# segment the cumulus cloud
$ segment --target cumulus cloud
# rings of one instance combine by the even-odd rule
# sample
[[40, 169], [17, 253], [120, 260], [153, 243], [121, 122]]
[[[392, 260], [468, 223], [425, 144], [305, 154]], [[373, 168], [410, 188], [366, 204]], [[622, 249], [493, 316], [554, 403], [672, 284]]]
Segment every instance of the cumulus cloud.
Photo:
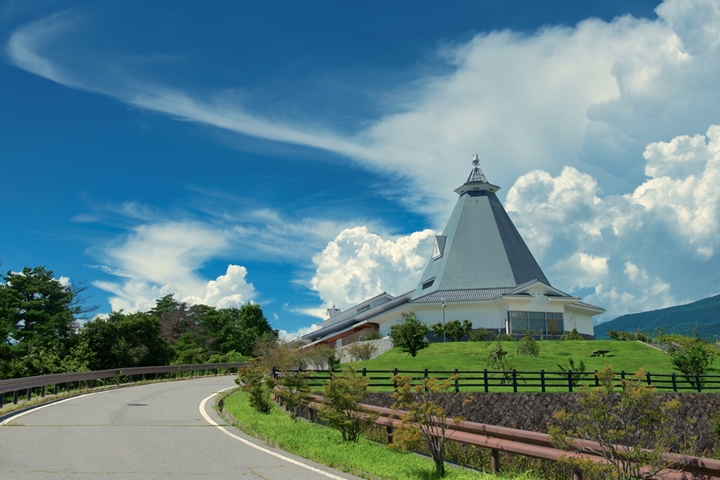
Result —
[[701, 298], [719, 292], [720, 283], [714, 273], [720, 242], [720, 192], [720, 126], [711, 126], [704, 135], [678, 136], [668, 141], [648, 144], [643, 155], [647, 179], [628, 194], [602, 196], [594, 178], [571, 167], [565, 167], [557, 177], [543, 171], [533, 171], [519, 178], [508, 194], [506, 206], [524, 237], [543, 265], [548, 265], [548, 276], [560, 281], [559, 288], [574, 291], [598, 285], [587, 299], [609, 309], [608, 320], [616, 314], [668, 306], [684, 300]]
[[154, 306], [155, 300], [167, 294], [176, 294], [177, 299], [191, 303], [202, 303], [223, 307], [238, 305], [253, 298], [254, 287], [246, 281], [246, 268], [235, 265], [229, 265], [225, 274], [209, 281], [201, 277], [196, 271], [208, 260], [224, 252], [229, 244], [229, 232], [210, 228], [203, 224], [192, 222], [168, 222], [160, 224], [141, 225], [133, 229], [131, 234], [120, 239], [113, 245], [103, 251], [104, 258], [109, 266], [104, 268], [107, 272], [121, 279], [120, 281], [94, 281], [94, 285], [113, 294], [109, 299], [113, 310], [123, 309], [127, 311], [146, 310]]
[[312, 288], [317, 291], [323, 301], [329, 304], [333, 303], [339, 308], [344, 309], [386, 291], [393, 295], [401, 294], [414, 288], [431, 250], [433, 230], [424, 230], [410, 235], [387, 239], [368, 231], [367, 227], [356, 227], [343, 230], [335, 239], [328, 243], [322, 252], [315, 256], [313, 260], [317, 267], [315, 274], [310, 283]]

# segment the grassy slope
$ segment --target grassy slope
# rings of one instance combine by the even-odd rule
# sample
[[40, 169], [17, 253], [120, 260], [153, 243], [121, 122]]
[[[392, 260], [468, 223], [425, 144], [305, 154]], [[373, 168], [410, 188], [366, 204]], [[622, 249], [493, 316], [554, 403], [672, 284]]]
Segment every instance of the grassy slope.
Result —
[[[249, 434], [263, 438], [283, 449], [301, 456], [350, 473], [368, 478], [397, 479], [430, 479], [435, 478], [432, 460], [409, 453], [390, 451], [385, 446], [362, 439], [357, 443], [344, 443], [338, 431], [304, 421], [294, 421], [285, 413], [275, 406], [269, 415], [260, 414], [249, 406], [246, 392], [236, 391], [225, 397], [225, 408], [244, 424], [240, 427]], [[513, 478], [517, 480], [536, 480], [536, 477], [529, 476], [513, 477], [501, 477], [480, 474], [476, 472], [451, 468], [446, 478], [451, 480], [472, 479], [478, 480], [483, 479]]]
[[[593, 341], [548, 341], [538, 342], [540, 346], [540, 357], [523, 356], [517, 353], [518, 342], [503, 342], [503, 348], [509, 352], [507, 356], [509, 362], [517, 371], [558, 371], [557, 363], [567, 364], [568, 359], [572, 358], [577, 365], [582, 359], [588, 371], [599, 370], [609, 363], [615, 371], [635, 372], [642, 368], [653, 373], [671, 373], [673, 369], [669, 355], [637, 342], [621, 342], [609, 340], [595, 340]], [[418, 353], [414, 358], [396, 348], [372, 360], [354, 363], [355, 367], [381, 370], [397, 368], [401, 370], [420, 370], [426, 368], [430, 370], [481, 370], [487, 367], [485, 360], [493, 346], [492, 342], [450, 342], [445, 344], [436, 343]], [[610, 350], [606, 357], [589, 357], [594, 350]]]

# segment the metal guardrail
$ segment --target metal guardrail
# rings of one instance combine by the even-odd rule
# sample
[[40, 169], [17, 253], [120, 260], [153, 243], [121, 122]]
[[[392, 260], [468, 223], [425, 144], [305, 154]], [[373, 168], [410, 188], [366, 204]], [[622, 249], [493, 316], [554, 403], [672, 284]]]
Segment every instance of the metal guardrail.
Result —
[[[424, 378], [452, 379], [454, 391], [515, 392], [575, 392], [583, 385], [599, 386], [597, 371], [589, 372], [561, 371], [522, 371], [512, 370], [508, 371], [480, 370], [467, 371], [451, 370], [371, 370], [364, 368], [356, 370], [356, 375], [368, 378], [368, 389], [392, 389], [396, 386], [391, 377], [397, 375], [410, 375], [414, 384], [421, 384]], [[654, 387], [659, 391], [686, 392], [684, 391], [701, 392], [720, 391], [720, 375], [653, 374], [645, 371], [640, 379], [643, 383]], [[344, 372], [338, 368], [329, 370], [292, 370], [292, 374], [299, 371], [306, 372], [309, 385], [315, 387], [323, 386], [329, 382], [333, 373]], [[616, 373], [616, 389], [622, 389], [622, 380], [635, 378], [635, 373], [621, 371]], [[276, 374], [282, 374], [283, 370], [274, 370]]]
[[45, 397], [48, 386], [52, 387], [52, 394], [58, 394], [59, 390], [70, 391], [74, 384], [78, 389], [82, 387], [95, 388], [100, 381], [104, 386], [111, 385], [119, 385], [123, 383], [133, 383], [134, 379], [142, 381], [151, 375], [155, 380], [161, 375], [173, 374], [181, 379], [185, 373], [190, 372], [191, 377], [194, 372], [201, 372], [202, 376], [207, 371], [217, 371], [226, 369], [235, 371], [248, 363], [215, 363], [213, 364], [198, 364], [138, 367], [113, 369], [83, 372], [74, 372], [0, 380], [0, 408], [4, 407], [4, 398], [7, 393], [13, 393], [13, 403], [17, 405], [20, 392], [25, 392], [27, 400], [31, 400], [34, 391], [39, 389], [38, 396]]
[[[448, 429], [446, 436], [447, 440], [473, 445], [491, 450], [491, 468], [493, 473], [500, 472], [500, 451], [556, 462], [564, 458], [588, 460], [597, 463], [607, 463], [606, 459], [596, 453], [602, 449], [599, 443], [583, 440], [575, 440], [574, 444], [578, 451], [568, 451], [559, 449], [554, 446], [548, 434], [466, 421], [457, 422], [448, 418]], [[666, 469], [660, 472], [656, 478], [667, 480], [683, 480], [689, 478], [720, 479], [720, 460], [676, 454], [670, 453], [669, 461], [676, 462], [677, 469]], [[401, 417], [407, 412], [371, 405], [361, 404], [360, 409], [379, 415], [373, 422], [386, 427], [388, 435], [388, 443], [392, 442], [393, 430], [399, 426]], [[308, 405], [311, 419], [315, 419], [315, 413], [326, 400], [320, 395], [311, 395], [312, 400]], [[573, 480], [582, 480], [582, 471], [574, 471]]]

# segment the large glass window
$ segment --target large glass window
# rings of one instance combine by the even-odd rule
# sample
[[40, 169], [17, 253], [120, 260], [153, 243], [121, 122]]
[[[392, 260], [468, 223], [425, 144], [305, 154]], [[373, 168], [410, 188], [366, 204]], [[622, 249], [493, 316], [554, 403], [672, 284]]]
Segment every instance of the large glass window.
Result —
[[552, 334], [560, 334], [564, 332], [563, 314], [550, 312], [533, 312], [509, 311], [508, 314], [510, 325], [511, 333], [522, 333], [527, 330], [533, 331], [533, 333]]

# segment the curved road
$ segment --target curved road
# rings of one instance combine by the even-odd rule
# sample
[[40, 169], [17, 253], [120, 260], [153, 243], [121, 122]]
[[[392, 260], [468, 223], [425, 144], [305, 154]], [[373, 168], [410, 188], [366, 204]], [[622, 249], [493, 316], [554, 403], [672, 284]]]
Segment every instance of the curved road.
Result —
[[234, 386], [233, 377], [227, 376], [154, 384], [88, 394], [41, 407], [8, 419], [0, 429], [0, 478], [27, 480], [50, 479], [113, 479], [150, 480], [175, 478], [188, 479], [210, 478], [219, 480], [244, 478], [261, 479], [326, 480], [330, 478], [360, 479], [270, 447], [232, 427], [219, 427], [212, 424], [225, 424], [213, 409], [215, 398], [210, 398], [200, 407], [204, 400], [216, 392]]

